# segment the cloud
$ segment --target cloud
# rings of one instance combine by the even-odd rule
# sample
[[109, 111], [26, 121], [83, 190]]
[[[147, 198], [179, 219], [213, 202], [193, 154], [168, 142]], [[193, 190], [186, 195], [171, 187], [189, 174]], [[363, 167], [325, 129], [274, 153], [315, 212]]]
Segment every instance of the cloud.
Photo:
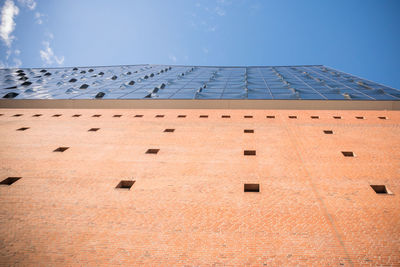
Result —
[[226, 11], [219, 6], [218, 5], [215, 9], [216, 14], [219, 16], [225, 16], [226, 12]]
[[37, 24], [43, 24], [43, 19], [41, 19], [45, 16], [39, 12], [35, 12], [35, 19]]
[[43, 42], [44, 48], [44, 50], [40, 50], [40, 55], [45, 64], [50, 65], [54, 63], [59, 64], [57, 65], [62, 65], [64, 61], [64, 56], [58, 57], [55, 55], [51, 47], [50, 48], [50, 43], [49, 41], [45, 41]]
[[14, 63], [14, 66], [13, 67], [17, 68], [21, 66], [22, 65], [22, 61], [20, 59], [16, 58], [13, 59]]
[[28, 8], [31, 10], [34, 10], [36, 7], [36, 2], [33, 0], [18, 0], [18, 2], [19, 4]]
[[169, 59], [173, 61], [174, 63], [177, 62], [177, 57], [173, 55], [169, 55]]
[[21, 51], [19, 49], [15, 49], [14, 51], [15, 55], [18, 55], [16, 56], [20, 55]]
[[208, 54], [209, 52], [210, 51], [206, 48], [203, 48], [203, 50], [204, 54]]
[[8, 47], [11, 47], [12, 41], [16, 37], [11, 34], [14, 30], [16, 25], [14, 21], [14, 16], [16, 16], [19, 14], [19, 10], [12, 0], [6, 0], [3, 7], [1, 11], [0, 36]]

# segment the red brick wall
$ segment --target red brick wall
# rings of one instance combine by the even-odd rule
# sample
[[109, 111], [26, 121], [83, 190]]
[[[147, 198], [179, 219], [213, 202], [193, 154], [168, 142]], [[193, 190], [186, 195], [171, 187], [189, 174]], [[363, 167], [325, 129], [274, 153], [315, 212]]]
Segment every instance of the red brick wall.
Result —
[[[346, 265], [400, 265], [400, 111], [202, 110], [22, 110], [0, 109], [0, 180], [15, 176], [23, 178], [9, 186], [0, 184], [0, 265], [78, 265], [82, 266], [137, 265]], [[370, 184], [384, 184], [394, 195], [378, 195], [371, 189]], [[243, 183], [260, 183], [260, 193], [243, 193]], [[136, 180], [131, 190], [115, 189], [120, 180]], [[243, 150], [256, 150], [256, 156], [243, 156]], [[159, 148], [158, 154], [144, 154], [148, 148]], [[353, 151], [356, 157], [344, 157], [340, 151]], [[64, 152], [52, 152], [58, 147], [70, 147]], [[324, 134], [322, 130], [333, 130], [333, 135]], [[243, 133], [243, 129], [254, 129], [254, 133]], [[176, 129], [171, 133], [163, 133], [166, 128]], [[22, 127], [31, 127], [25, 131], [15, 131]], [[95, 132], [87, 132], [91, 128], [101, 128]], [[134, 118], [135, 114], [143, 114], [143, 118]], [[186, 114], [187, 118], [176, 118], [180, 114]], [[289, 119], [288, 115], [296, 115], [298, 119]], [[377, 116], [386, 116], [388, 120], [380, 120]], [[154, 118], [158, 114], [164, 114], [164, 118]], [[275, 119], [267, 119], [266, 115], [274, 115]], [[339, 121], [331, 116], [342, 116]], [[363, 121], [354, 116], [365, 116]], [[39, 117], [31, 117], [35, 114], [44, 114]], [[94, 114], [103, 115], [95, 119]]]

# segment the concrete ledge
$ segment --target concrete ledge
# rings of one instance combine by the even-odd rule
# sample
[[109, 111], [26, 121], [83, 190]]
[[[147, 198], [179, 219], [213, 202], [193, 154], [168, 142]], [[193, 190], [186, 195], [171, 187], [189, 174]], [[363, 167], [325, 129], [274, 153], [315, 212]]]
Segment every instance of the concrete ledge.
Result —
[[400, 101], [391, 101], [343, 100], [250, 100], [246, 99], [222, 100], [217, 99], [213, 100], [183, 99], [131, 99], [127, 100], [117, 99], [103, 99], [99, 100], [89, 99], [56, 99], [42, 99], [38, 100], [16, 99], [0, 99], [0, 108], [14, 108], [55, 109], [149, 109], [285, 109], [308, 110], [400, 110]]

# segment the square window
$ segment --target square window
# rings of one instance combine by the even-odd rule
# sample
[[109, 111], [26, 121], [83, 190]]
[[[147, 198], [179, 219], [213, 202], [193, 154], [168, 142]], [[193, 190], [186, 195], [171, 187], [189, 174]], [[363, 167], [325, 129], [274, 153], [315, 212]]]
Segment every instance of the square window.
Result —
[[222, 115], [221, 118], [231, 118], [231, 116], [229, 115]]
[[357, 119], [363, 120], [365, 118], [362, 116], [356, 116], [356, 120]]
[[91, 117], [100, 117], [102, 115], [98, 114], [96, 114]]
[[244, 133], [254, 133], [254, 130], [252, 129], [244, 129]]
[[165, 129], [164, 132], [174, 132], [176, 130], [174, 129]]
[[116, 115], [113, 115], [113, 117], [118, 117], [118, 118], [123, 116], [119, 114]]
[[133, 116], [139, 118], [143, 117], [143, 115], [138, 115], [140, 114]]
[[253, 116], [249, 115], [245, 115], [244, 118], [253, 118]]
[[116, 187], [118, 189], [123, 189], [130, 190], [130, 189], [133, 185], [136, 182], [133, 180], [121, 180]]
[[244, 184], [244, 192], [260, 192], [260, 188], [259, 184]]
[[181, 118], [185, 118], [187, 116], [185, 115], [179, 115], [176, 117]]
[[76, 114], [71, 117], [80, 117], [82, 115], [80, 114]]
[[289, 116], [290, 119], [297, 119], [297, 116]]
[[319, 116], [311, 116], [311, 119], [319, 119]]
[[274, 119], [276, 117], [272, 115], [268, 115], [268, 116], [265, 117], [269, 119]]
[[333, 134], [333, 131], [331, 130], [323, 130], [324, 134]]
[[30, 128], [28, 127], [23, 127], [16, 130], [19, 131], [24, 131]]
[[157, 115], [154, 117], [159, 118], [163, 118], [165, 116], [163, 115]]
[[160, 149], [148, 149], [146, 152], [146, 154], [157, 154], [158, 153]]
[[59, 117], [63, 115], [61, 114], [56, 114], [51, 117]]
[[201, 115], [198, 117], [203, 118], [208, 118], [208, 115]]
[[255, 156], [256, 154], [256, 150], [244, 150], [244, 155], [247, 156]]
[[387, 189], [385, 185], [370, 185], [371, 187], [375, 192], [375, 193], [380, 194], [393, 194], [392, 192]]
[[334, 119], [341, 119], [341, 116], [333, 116]]
[[20, 177], [9, 177], [0, 182], [1, 185], [8, 185], [8, 186], [14, 183], [20, 179], [22, 178]]
[[42, 114], [35, 114], [31, 117], [38, 117], [42, 116]]
[[94, 132], [92, 131], [97, 131], [101, 128], [90, 128], [88, 131]]
[[377, 118], [384, 120], [386, 120], [388, 118], [384, 116], [380, 116]]
[[67, 150], [68, 149], [70, 148], [68, 147], [59, 147], [52, 152], [63, 152]]
[[350, 151], [342, 151], [342, 154], [346, 157], [354, 157], [354, 153]]

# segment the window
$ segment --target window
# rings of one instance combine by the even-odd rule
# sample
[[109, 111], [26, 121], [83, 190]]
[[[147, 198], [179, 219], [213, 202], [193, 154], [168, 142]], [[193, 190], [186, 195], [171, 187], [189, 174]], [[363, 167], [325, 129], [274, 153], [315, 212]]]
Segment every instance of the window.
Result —
[[20, 179], [22, 178], [20, 177], [9, 177], [0, 182], [1, 185], [8, 185], [8, 186], [14, 183]]
[[174, 132], [176, 130], [174, 129], [165, 129], [164, 132]]
[[139, 118], [143, 117], [143, 115], [138, 115], [140, 114], [133, 116]]
[[342, 154], [346, 157], [354, 157], [354, 153], [350, 151], [342, 151]]
[[130, 190], [130, 189], [133, 185], [136, 182], [133, 180], [121, 180], [116, 187], [118, 189], [123, 189]]
[[160, 149], [148, 149], [146, 152], [146, 154], [157, 154], [158, 153]]
[[101, 128], [90, 128], [88, 131], [94, 132], [92, 131], [97, 131]]
[[59, 147], [52, 152], [63, 152], [67, 150], [68, 149], [70, 148], [68, 147]]
[[365, 118], [362, 116], [356, 116], [356, 120], [357, 119], [363, 120]]
[[334, 119], [341, 119], [341, 116], [333, 116]]
[[222, 115], [221, 118], [230, 118], [232, 116], [228, 115]]
[[370, 185], [373, 190], [374, 190], [376, 194], [393, 194], [392, 192], [387, 189], [385, 185]]
[[208, 115], [201, 115], [198, 117], [203, 118], [208, 118]]
[[42, 114], [35, 114], [31, 117], [38, 117], [42, 116]]
[[96, 114], [91, 117], [100, 117], [102, 115], [98, 114]]
[[157, 115], [154, 117], [159, 118], [163, 118], [165, 116], [163, 115]]
[[269, 119], [274, 119], [276, 117], [272, 115], [268, 115], [268, 116], [265, 117]]
[[19, 117], [24, 115], [22, 114], [17, 114], [13, 115], [13, 117]]
[[319, 119], [319, 116], [311, 116], [311, 119]]
[[253, 116], [249, 115], [245, 115], [244, 118], [253, 118]]
[[260, 188], [259, 184], [244, 184], [244, 192], [260, 192]]
[[323, 130], [324, 134], [333, 134], [333, 131], [331, 130]]
[[116, 115], [113, 115], [113, 117], [118, 117], [118, 118], [123, 116], [119, 114]]
[[244, 155], [247, 156], [255, 156], [256, 154], [256, 150], [244, 150]]
[[30, 128], [28, 127], [23, 127], [16, 130], [19, 131], [24, 131]]
[[378, 118], [382, 120], [386, 120], [388, 118], [384, 116], [379, 116]]
[[297, 119], [297, 116], [289, 116], [290, 119]]
[[187, 116], [185, 115], [179, 115], [176, 117], [181, 118], [185, 118]]
[[252, 129], [244, 129], [244, 133], [254, 133], [254, 130]]
[[80, 114], [76, 114], [71, 117], [80, 117], [82, 115]]
[[51, 117], [59, 117], [63, 115], [61, 114], [56, 114]]

